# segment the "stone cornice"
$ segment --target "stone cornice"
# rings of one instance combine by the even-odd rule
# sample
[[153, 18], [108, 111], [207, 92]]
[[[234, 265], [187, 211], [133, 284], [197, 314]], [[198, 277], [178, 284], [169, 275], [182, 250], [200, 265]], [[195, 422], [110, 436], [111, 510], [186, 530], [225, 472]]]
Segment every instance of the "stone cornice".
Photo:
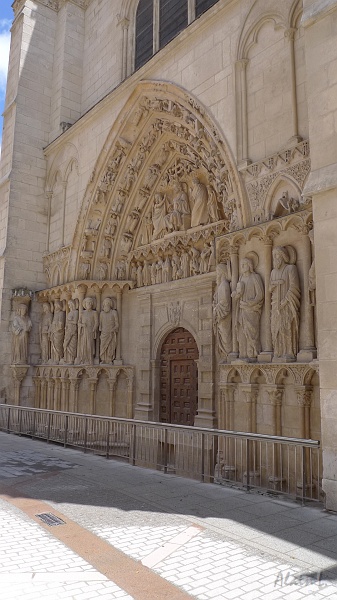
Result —
[[[47, 7], [57, 12], [64, 4], [70, 2], [78, 6], [84, 10], [88, 7], [92, 0], [34, 0], [35, 2]], [[26, 0], [14, 0], [12, 7], [16, 18], [23, 8]]]

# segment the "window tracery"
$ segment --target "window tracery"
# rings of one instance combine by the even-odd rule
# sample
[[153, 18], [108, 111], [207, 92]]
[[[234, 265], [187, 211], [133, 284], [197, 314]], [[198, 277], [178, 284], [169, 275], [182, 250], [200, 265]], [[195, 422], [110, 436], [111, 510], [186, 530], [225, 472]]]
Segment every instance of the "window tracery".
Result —
[[136, 70], [142, 66], [159, 50], [167, 44], [192, 22], [195, 18], [200, 16], [212, 6], [218, 2], [218, 0], [140, 0], [137, 5], [135, 21], [135, 55], [134, 66]]

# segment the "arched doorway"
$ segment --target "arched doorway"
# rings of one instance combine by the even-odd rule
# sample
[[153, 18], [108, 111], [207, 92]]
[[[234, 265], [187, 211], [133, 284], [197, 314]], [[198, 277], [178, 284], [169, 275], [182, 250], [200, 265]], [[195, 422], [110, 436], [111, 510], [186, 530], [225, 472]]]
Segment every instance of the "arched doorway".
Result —
[[194, 421], [197, 410], [198, 390], [198, 380], [197, 359], [199, 358], [198, 347], [191, 333], [185, 329], [180, 327], [171, 332], [165, 339], [161, 349], [160, 366], [160, 409], [159, 414], [161, 422], [183, 425], [194, 425]]

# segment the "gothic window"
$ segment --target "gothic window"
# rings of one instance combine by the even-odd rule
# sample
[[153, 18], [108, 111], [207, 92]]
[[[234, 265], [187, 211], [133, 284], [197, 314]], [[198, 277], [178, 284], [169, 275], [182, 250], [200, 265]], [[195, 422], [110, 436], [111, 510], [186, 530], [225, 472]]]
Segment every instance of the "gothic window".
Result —
[[139, 68], [149, 60], [151, 56], [167, 44], [194, 20], [217, 2], [219, 0], [139, 0], [136, 13], [135, 50], [135, 69]]

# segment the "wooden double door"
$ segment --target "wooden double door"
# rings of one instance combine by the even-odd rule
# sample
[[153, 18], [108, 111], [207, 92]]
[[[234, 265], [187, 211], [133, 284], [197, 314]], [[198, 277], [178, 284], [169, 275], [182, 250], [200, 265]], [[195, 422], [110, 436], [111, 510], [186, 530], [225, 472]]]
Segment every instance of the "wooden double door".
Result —
[[185, 328], [178, 328], [171, 332], [166, 338], [162, 346], [161, 354], [160, 391], [160, 422], [184, 425], [194, 425], [194, 419], [197, 411], [198, 389], [198, 379], [197, 360], [199, 357], [197, 345], [192, 335]]

